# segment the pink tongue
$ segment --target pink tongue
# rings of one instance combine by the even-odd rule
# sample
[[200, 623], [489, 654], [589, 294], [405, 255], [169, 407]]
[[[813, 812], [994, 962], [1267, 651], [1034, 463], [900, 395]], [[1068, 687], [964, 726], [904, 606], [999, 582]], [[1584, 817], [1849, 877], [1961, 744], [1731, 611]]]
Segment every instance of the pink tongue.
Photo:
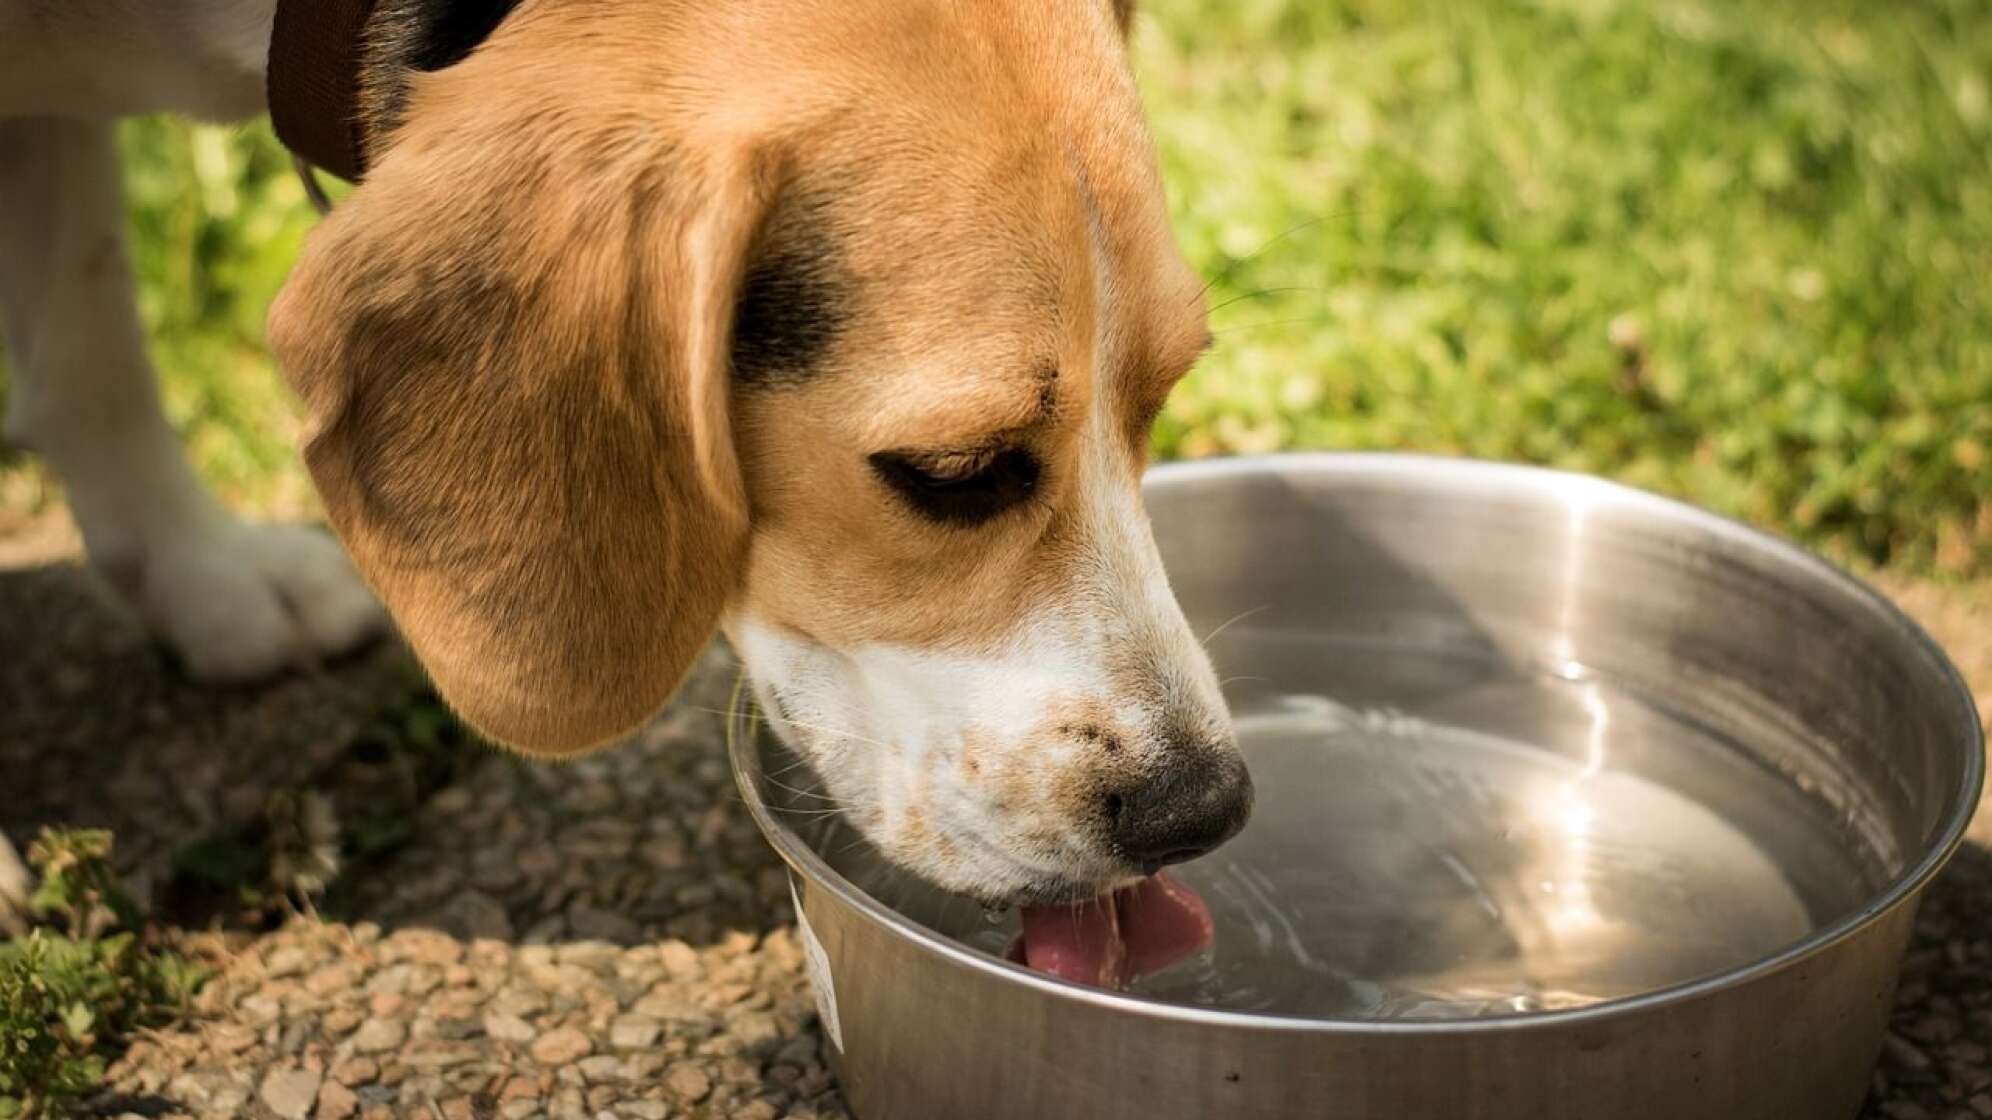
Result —
[[1021, 960], [1030, 967], [1064, 979], [1106, 987], [1119, 987], [1140, 976], [1155, 972], [1209, 945], [1213, 938], [1213, 923], [1207, 907], [1193, 890], [1162, 873], [1107, 896], [1074, 905], [1026, 907], [1022, 913]]

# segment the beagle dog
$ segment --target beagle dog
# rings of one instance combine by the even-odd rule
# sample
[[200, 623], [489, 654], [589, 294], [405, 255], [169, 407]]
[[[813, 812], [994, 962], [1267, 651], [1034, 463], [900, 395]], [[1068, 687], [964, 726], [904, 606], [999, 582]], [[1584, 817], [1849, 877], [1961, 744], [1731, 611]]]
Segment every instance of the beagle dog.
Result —
[[1208, 344], [1202, 284], [1175, 247], [1124, 41], [1130, 0], [380, 0], [363, 34], [364, 181], [315, 230], [269, 317], [268, 340], [304, 408], [303, 456], [354, 567], [313, 534], [237, 523], [205, 494], [168, 438], [139, 333], [119, 224], [112, 116], [167, 109], [226, 119], [258, 111], [274, 0], [0, 0], [0, 293], [15, 381], [6, 430], [62, 473], [94, 563], [135, 602], [196, 675], [242, 677], [351, 646], [375, 628], [377, 595], [454, 710], [488, 737], [533, 756], [568, 756], [617, 739], [663, 706], [716, 629], [729, 636], [775, 729], [811, 762], [861, 833], [906, 869], [992, 906], [1085, 899], [1218, 845], [1242, 826], [1252, 793], [1214, 672], [1171, 595], [1140, 499], [1149, 429], [1166, 395]]

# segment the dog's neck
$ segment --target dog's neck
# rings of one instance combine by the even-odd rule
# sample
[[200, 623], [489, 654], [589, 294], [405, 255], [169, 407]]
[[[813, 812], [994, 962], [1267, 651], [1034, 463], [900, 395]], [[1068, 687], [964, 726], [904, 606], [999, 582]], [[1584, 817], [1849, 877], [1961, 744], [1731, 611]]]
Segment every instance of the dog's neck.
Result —
[[439, 70], [463, 60], [514, 10], [519, 0], [278, 0], [270, 45], [267, 88], [272, 121], [280, 139], [307, 162], [350, 181], [357, 181], [402, 119], [410, 73]]

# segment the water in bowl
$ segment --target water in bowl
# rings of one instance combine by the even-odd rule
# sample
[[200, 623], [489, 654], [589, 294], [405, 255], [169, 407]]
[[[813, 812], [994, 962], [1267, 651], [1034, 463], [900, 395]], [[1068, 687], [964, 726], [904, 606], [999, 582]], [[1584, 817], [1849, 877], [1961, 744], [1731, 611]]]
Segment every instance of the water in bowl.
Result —
[[[1214, 646], [1259, 795], [1251, 825], [1225, 848], [1175, 870], [1212, 908], [1218, 937], [1208, 951], [1134, 984], [1135, 994], [1194, 1005], [1318, 1018], [1393, 1019], [1466, 1018], [1580, 1006], [1676, 985], [1766, 957], [1858, 907], [1886, 878], [1896, 860], [1850, 811], [1835, 810], [1768, 760], [1791, 752], [1740, 747], [1687, 719], [1571, 667], [1529, 672], [1493, 658], [1235, 628]], [[797, 827], [857, 885], [934, 929], [1000, 956], [1015, 935], [1016, 920], [933, 890], [892, 868], [837, 821], [815, 816]]]

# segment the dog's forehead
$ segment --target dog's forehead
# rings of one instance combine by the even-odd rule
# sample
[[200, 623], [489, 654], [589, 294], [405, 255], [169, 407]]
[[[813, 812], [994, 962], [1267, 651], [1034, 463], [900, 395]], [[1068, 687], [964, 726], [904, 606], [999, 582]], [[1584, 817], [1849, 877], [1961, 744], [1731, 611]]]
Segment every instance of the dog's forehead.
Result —
[[809, 246], [807, 271], [841, 281], [834, 303], [842, 327], [811, 393], [881, 445], [904, 435], [931, 447], [1023, 420], [1040, 407], [1047, 388], [1070, 416], [1105, 402], [1128, 415], [1144, 415], [1193, 360], [1205, 339], [1201, 283], [1182, 259], [1170, 230], [1160, 177], [1137, 91], [1109, 5], [1081, 0], [984, 0], [975, 4], [851, 1], [828, 27], [811, 24], [829, 5], [781, 33], [794, 65], [778, 76], [789, 180], [783, 192], [808, 204], [780, 208], [789, 243]]
[[950, 400], [978, 401], [1005, 387], [1011, 404], [996, 412], [1026, 412], [1051, 377], [1062, 400], [1125, 390], [1151, 397], [1149, 370], [1171, 378], [1186, 369], [1203, 342], [1202, 286], [1178, 253], [1145, 151], [1115, 152], [1084, 135], [987, 137], [906, 158], [877, 158], [847, 151], [823, 162], [832, 173], [812, 176], [814, 239], [835, 257], [865, 328], [847, 337], [873, 394], [921, 411]]
[[[1145, 272], [1172, 261], [1143, 259], [1155, 246], [1171, 247], [1160, 179], [1137, 88], [1109, 4], [1102, 0], [980, 0], [969, 4], [927, 0], [852, 0], [842, 5], [808, 5], [813, 15], [782, 33], [797, 64], [778, 80], [781, 92], [760, 102], [763, 118], [795, 147], [801, 173], [846, 199], [845, 214], [866, 228], [895, 233], [871, 244], [898, 253], [894, 274], [920, 273], [925, 260], [939, 273], [970, 258], [1001, 252], [1007, 259], [1011, 282], [1035, 280], [1039, 298], [1057, 294], [1054, 271], [1090, 221], [1107, 242], [1110, 254]], [[986, 292], [983, 276], [961, 276], [965, 284]]]

